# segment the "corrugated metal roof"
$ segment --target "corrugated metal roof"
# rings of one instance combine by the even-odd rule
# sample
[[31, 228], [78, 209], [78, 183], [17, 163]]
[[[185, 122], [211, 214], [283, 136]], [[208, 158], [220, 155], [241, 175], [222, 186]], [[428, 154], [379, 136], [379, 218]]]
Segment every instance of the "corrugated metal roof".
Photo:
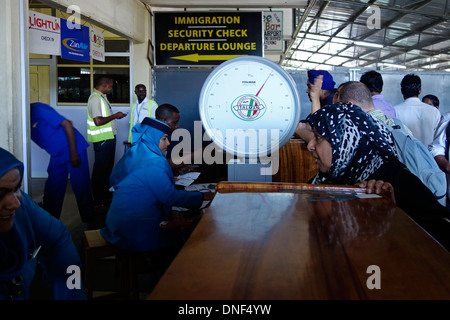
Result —
[[[239, 4], [244, 7], [268, 7], [293, 8], [296, 13], [294, 38], [286, 45], [286, 50], [281, 56], [279, 64], [286, 68], [301, 69], [331, 69], [340, 67], [359, 68], [376, 68], [382, 70], [393, 70], [398, 69], [420, 71], [433, 70], [450, 71], [450, 22], [448, 14], [449, 0], [321, 0], [297, 1], [257, 0]], [[172, 0], [140, 0], [152, 5], [198, 7], [207, 3], [211, 6], [235, 7], [239, 2], [195, 0], [190, 1]], [[361, 41], [371, 44], [379, 44], [381, 48], [370, 47], [366, 45], [355, 44], [355, 41]]]
[[[431, 70], [450, 70], [450, 23], [448, 14], [449, 0], [404, 1], [394, 0], [374, 0], [368, 1], [350, 0], [322, 1], [310, 1], [307, 7], [297, 9], [298, 33], [280, 62], [285, 68], [306, 69], [332, 69], [338, 67], [363, 68], [377, 68], [383, 70], [399, 69], [420, 71]], [[370, 44], [378, 44], [379, 48], [367, 46]], [[363, 41], [363, 44], [354, 44], [358, 41]]]

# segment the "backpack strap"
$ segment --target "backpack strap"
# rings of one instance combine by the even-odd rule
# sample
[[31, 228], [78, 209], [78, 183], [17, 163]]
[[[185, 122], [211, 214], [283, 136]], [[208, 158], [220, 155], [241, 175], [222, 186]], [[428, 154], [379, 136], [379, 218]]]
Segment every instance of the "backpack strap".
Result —
[[404, 130], [404, 126], [403, 124], [400, 120], [396, 118], [392, 118], [394, 122], [394, 125], [391, 127], [395, 129], [400, 129], [404, 131], [406, 130]]
[[446, 129], [446, 135], [445, 152], [445, 156], [447, 160], [449, 159], [449, 155], [450, 139], [450, 120], [447, 124]]

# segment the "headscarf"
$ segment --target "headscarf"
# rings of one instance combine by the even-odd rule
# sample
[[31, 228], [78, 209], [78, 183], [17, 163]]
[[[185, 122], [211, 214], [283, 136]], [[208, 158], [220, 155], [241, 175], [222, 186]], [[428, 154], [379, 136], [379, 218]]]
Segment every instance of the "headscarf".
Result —
[[6, 150], [2, 148], [0, 148], [0, 178], [7, 173], [7, 172], [16, 167], [19, 169], [21, 178], [22, 180], [24, 168], [23, 163], [16, 158], [16, 157]]
[[[8, 280], [22, 272], [26, 261], [26, 255], [24, 252], [25, 244], [19, 235], [17, 230], [16, 223], [14, 223], [13, 228], [9, 231], [5, 233], [0, 233], [0, 281], [4, 281]], [[21, 181], [22, 180], [24, 167], [22, 162], [17, 159], [16, 157], [6, 150], [0, 147], [0, 178], [2, 177], [13, 168], [18, 168], [20, 172]]]
[[397, 153], [392, 135], [388, 129], [380, 122], [375, 119], [359, 107], [351, 104], [344, 104], [338, 103], [336, 104], [324, 106], [306, 119], [331, 145], [332, 149], [332, 162], [331, 167], [328, 173], [319, 173], [312, 183], [346, 184], [350, 185], [358, 183], [365, 180], [378, 170], [385, 163], [397, 159]]
[[335, 83], [333, 80], [333, 78], [329, 72], [324, 70], [308, 70], [307, 75], [308, 73], [308, 79], [311, 84], [314, 84], [314, 80], [317, 76], [322, 75], [323, 75], [323, 81], [321, 89], [326, 90], [333, 90], [335, 85]]
[[132, 127], [132, 146], [118, 162], [114, 168], [110, 178], [110, 183], [114, 188], [119, 183], [127, 176], [138, 168], [153, 166], [157, 164], [170, 167], [167, 160], [159, 148], [160, 139], [166, 134], [170, 135], [171, 133], [170, 127], [165, 123], [153, 118], [146, 117], [141, 123], [138, 123]]

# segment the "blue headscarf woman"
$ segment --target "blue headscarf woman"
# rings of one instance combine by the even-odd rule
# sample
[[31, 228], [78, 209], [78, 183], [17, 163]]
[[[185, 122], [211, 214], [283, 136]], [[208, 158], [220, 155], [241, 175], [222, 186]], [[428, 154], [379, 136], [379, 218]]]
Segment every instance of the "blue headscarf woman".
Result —
[[66, 226], [61, 222], [42, 209], [25, 193], [20, 190], [23, 174], [23, 163], [18, 160], [9, 152], [0, 147], [0, 300], [29, 299], [29, 289], [36, 272], [37, 260], [42, 265], [47, 283], [54, 299], [87, 299], [79, 277], [68, 287], [70, 273], [67, 273], [68, 267], [74, 268], [80, 268], [80, 259]]
[[136, 251], [144, 252], [157, 250], [179, 245], [176, 230], [160, 228], [160, 224], [171, 210], [171, 206], [177, 206], [189, 208], [199, 208], [203, 201], [203, 192], [189, 192], [175, 189], [174, 177], [170, 166], [164, 154], [169, 144], [168, 137], [171, 133], [170, 127], [163, 122], [152, 118], [145, 118], [142, 123], [135, 125], [132, 130], [132, 146], [119, 161], [114, 168], [110, 178], [114, 191], [112, 202], [106, 218], [106, 225], [100, 232], [107, 241], [121, 248]]
[[311, 126], [315, 136], [308, 144], [308, 149], [316, 159], [319, 166], [319, 173], [311, 182], [317, 184], [331, 184], [352, 185], [364, 183], [370, 180], [383, 181], [392, 185], [397, 206], [404, 210], [407, 214], [432, 235], [448, 250], [450, 249], [450, 224], [445, 220], [450, 216], [448, 210], [438, 202], [430, 190], [398, 160], [392, 135], [384, 125], [355, 105], [338, 103], [323, 107], [309, 116], [306, 120]]

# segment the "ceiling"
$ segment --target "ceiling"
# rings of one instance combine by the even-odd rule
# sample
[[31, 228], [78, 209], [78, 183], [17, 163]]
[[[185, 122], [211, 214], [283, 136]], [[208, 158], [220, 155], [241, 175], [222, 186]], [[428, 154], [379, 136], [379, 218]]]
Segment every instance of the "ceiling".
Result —
[[[338, 0], [334, 1], [318, 0], [246, 0], [243, 5], [241, 0], [216, 1], [212, 0], [140, 0], [150, 6], [181, 8], [292, 8], [294, 12], [294, 33], [291, 40], [286, 41], [285, 50], [280, 56], [279, 65], [291, 69], [334, 69], [342, 67], [349, 68], [369, 68], [383, 70], [450, 71], [450, 18], [448, 14], [450, 0]], [[370, 47], [366, 43], [379, 45], [379, 47]], [[356, 44], [361, 40], [366, 44]]]

